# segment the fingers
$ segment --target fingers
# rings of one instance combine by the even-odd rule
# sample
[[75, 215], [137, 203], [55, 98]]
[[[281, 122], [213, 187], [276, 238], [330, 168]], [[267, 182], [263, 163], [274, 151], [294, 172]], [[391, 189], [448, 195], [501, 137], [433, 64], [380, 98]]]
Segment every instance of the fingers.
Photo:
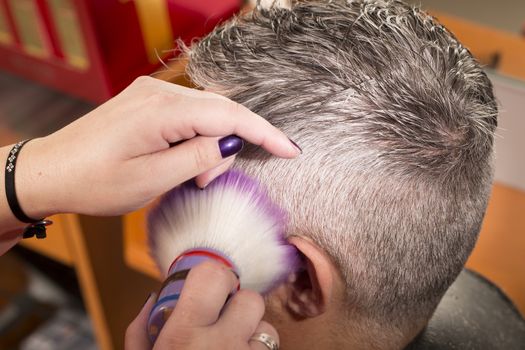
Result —
[[256, 292], [249, 290], [241, 290], [235, 294], [225, 309], [219, 321], [217, 322], [216, 327], [223, 329], [223, 333], [230, 334], [235, 337], [248, 340], [257, 328], [264, 314], [265, 308], [263, 298]]
[[[181, 183], [197, 176], [225, 162], [222, 156], [219, 144], [219, 139], [215, 137], [204, 137], [200, 136], [184, 142], [172, 148], [143, 157], [136, 159], [135, 169], [142, 169], [145, 173], [143, 178], [148, 178], [147, 186], [152, 186], [152, 193], [161, 193], [166, 191]], [[209, 177], [210, 182], [211, 178], [212, 172]], [[229, 159], [226, 163], [232, 162]]]
[[[187, 120], [185, 125], [198, 135], [211, 136], [217, 136], [234, 134], [253, 144], [258, 145], [262, 147], [269, 152], [280, 157], [287, 158], [292, 158], [297, 156], [300, 152], [290, 141], [285, 134], [274, 127], [267, 121], [249, 110], [243, 106], [232, 101], [210, 98], [206, 98], [198, 105], [189, 101], [185, 101], [179, 104], [182, 113], [182, 117]], [[176, 117], [173, 122], [179, 121]]]
[[142, 309], [138, 315], [127, 328], [125, 338], [125, 350], [144, 350], [152, 348], [147, 333], [147, 327], [148, 317], [155, 302], [155, 293], [151, 293]]
[[234, 134], [253, 144], [261, 146], [269, 152], [277, 156], [285, 158], [293, 158], [300, 154], [300, 149], [289, 140], [287, 136], [264, 119], [243, 106], [224, 97], [212, 93], [170, 84], [170, 93], [158, 98], [158, 103], [162, 104], [163, 115], [159, 117], [164, 122], [163, 132], [169, 143], [191, 138], [196, 135], [207, 136], [222, 136]]
[[[279, 345], [279, 337], [275, 329], [269, 324], [261, 320], [264, 314], [265, 308], [263, 299], [258, 293], [248, 290], [241, 290], [236, 293], [228, 304], [224, 306], [228, 296], [232, 291], [237, 289], [238, 280], [231, 270], [217, 263], [207, 262], [194, 267], [189, 273], [176, 307], [165, 324], [155, 344], [155, 349], [162, 349], [175, 348], [181, 349], [236, 348], [245, 348], [248, 343], [251, 350], [259, 350], [267, 349], [264, 344], [250, 338], [260, 333], [267, 334]], [[150, 296], [144, 307], [137, 317], [130, 325], [126, 333], [126, 350], [138, 350], [151, 349], [146, 327], [148, 316], [153, 306], [155, 298]]]
[[[141, 193], [145, 193], [149, 200], [196, 176], [196, 185], [203, 188], [232, 165], [235, 159], [235, 155], [242, 147], [242, 139], [238, 149], [230, 147], [230, 152], [224, 152], [224, 147], [219, 146], [221, 139], [214, 137], [205, 137], [199, 136], [181, 143], [168, 149], [136, 158], [128, 162], [128, 166], [124, 172], [131, 183], [140, 183]], [[226, 154], [226, 158], [222, 157]]]
[[238, 280], [232, 271], [224, 266], [215, 263], [207, 262], [197, 266], [190, 271], [184, 285], [180, 298], [174, 311], [162, 329], [161, 333], [169, 333], [181, 326], [185, 328], [195, 328], [208, 326], [216, 322], [229, 294], [235, 289], [238, 284]]
[[[257, 336], [257, 334], [268, 334], [277, 344], [279, 348], [280, 342], [280, 341], [278, 333], [273, 326], [272, 326], [268, 323], [264, 321], [261, 321], [258, 326], [254, 333], [254, 336]], [[250, 340], [250, 349], [253, 350], [268, 350], [268, 347], [259, 341], [254, 340]]]
[[199, 175], [195, 178], [195, 182], [199, 188], [205, 188], [212, 181], [217, 177], [229, 169], [235, 160], [235, 155], [226, 159], [221, 163], [217, 166]]

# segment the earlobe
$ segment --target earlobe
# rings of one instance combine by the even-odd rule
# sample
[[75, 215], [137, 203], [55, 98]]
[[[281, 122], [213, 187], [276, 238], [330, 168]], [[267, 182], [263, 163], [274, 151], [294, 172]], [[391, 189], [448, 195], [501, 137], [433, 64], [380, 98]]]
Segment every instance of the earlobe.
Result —
[[303, 265], [300, 271], [291, 276], [286, 287], [287, 293], [286, 307], [296, 318], [310, 318], [318, 316], [324, 313], [332, 300], [333, 282], [334, 284], [333, 274], [335, 270], [328, 256], [313, 242], [301, 237], [291, 237], [289, 240], [291, 244], [294, 244], [302, 255], [303, 261]]

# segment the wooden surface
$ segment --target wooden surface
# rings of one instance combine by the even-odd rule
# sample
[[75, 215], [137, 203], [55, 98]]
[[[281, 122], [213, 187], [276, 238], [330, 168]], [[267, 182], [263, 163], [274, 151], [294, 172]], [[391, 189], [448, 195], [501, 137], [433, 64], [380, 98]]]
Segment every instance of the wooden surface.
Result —
[[431, 0], [408, 0], [405, 2], [427, 9], [433, 9], [475, 22], [486, 26], [495, 28], [517, 34], [521, 33], [525, 20], [525, 2], [520, 0]]
[[122, 221], [120, 217], [99, 218], [82, 216], [77, 216], [83, 235], [76, 237], [77, 246], [83, 250], [84, 254], [77, 265], [77, 273], [90, 315], [97, 327], [97, 338], [101, 349], [124, 349], [124, 337], [127, 326], [137, 315], [149, 294], [154, 291], [158, 291], [160, 283], [131, 268], [125, 264]]
[[161, 276], [155, 264], [149, 255], [149, 251], [147, 243], [146, 228], [146, 216], [148, 208], [145, 208], [125, 216], [123, 224], [124, 230], [124, 240], [125, 246], [124, 257], [127, 264], [131, 267], [153, 278], [160, 280]]
[[525, 39], [519, 35], [488, 27], [460, 18], [435, 11], [430, 12], [437, 17], [439, 21], [455, 34], [465, 47], [469, 48], [474, 55], [483, 63], [488, 64], [492, 61], [495, 54], [499, 54], [499, 63], [496, 68], [497, 72], [514, 78], [525, 79]]
[[185, 67], [188, 60], [181, 58], [174, 58], [167, 62], [164, 62], [164, 66], [152, 74], [151, 76], [161, 80], [184, 86], [193, 86], [185, 73]]
[[70, 254], [74, 254], [74, 265], [77, 276], [82, 292], [84, 303], [89, 314], [97, 339], [97, 343], [100, 349], [113, 349], [110, 331], [101, 301], [100, 289], [96, 281], [94, 270], [92, 267], [92, 258], [86, 248], [86, 239], [92, 239], [92, 237], [84, 237], [77, 215], [64, 216], [64, 224], [67, 231], [66, 238], [69, 243]]
[[53, 221], [53, 225], [49, 226], [47, 230], [48, 235], [45, 240], [36, 239], [24, 240], [20, 242], [21, 245], [32, 250], [49, 257], [71, 267], [74, 267], [74, 258], [72, 254], [72, 250], [67, 236], [74, 233], [70, 231], [71, 227], [65, 222], [68, 221], [64, 215], [59, 215], [48, 218]]
[[479, 239], [473, 253], [467, 263], [467, 267], [478, 272], [499, 286], [514, 302], [525, 317], [525, 192], [501, 185], [496, 185], [493, 189], [492, 195]]

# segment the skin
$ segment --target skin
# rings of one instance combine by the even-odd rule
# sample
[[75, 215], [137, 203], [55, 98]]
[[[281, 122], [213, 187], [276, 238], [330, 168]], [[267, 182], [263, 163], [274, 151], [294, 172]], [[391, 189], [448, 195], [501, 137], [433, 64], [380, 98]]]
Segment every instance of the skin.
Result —
[[164, 326], [156, 342], [152, 348], [147, 335], [146, 328], [148, 316], [154, 304], [154, 296], [150, 297], [137, 317], [129, 326], [126, 333], [126, 350], [161, 349], [194, 350], [217, 349], [267, 350], [266, 346], [259, 342], [249, 340], [254, 333], [267, 333], [279, 343], [279, 336], [275, 328], [265, 321], [261, 321], [265, 311], [264, 299], [258, 294], [248, 290], [241, 290], [237, 292], [221, 313], [222, 308], [231, 290], [237, 286], [239, 282], [236, 276], [228, 269], [221, 265], [214, 263], [203, 263], [190, 271], [176, 308]]
[[[213, 93], [186, 88], [147, 77], [141, 77], [117, 96], [66, 127], [48, 136], [30, 141], [19, 154], [15, 180], [18, 200], [24, 212], [30, 217], [39, 218], [61, 213], [75, 213], [100, 216], [125, 214], [144, 206], [163, 193], [192, 177], [201, 188], [233, 164], [234, 156], [223, 160], [217, 142], [222, 137], [234, 134], [249, 142], [260, 146], [274, 155], [285, 158], [295, 158], [300, 152], [285, 135], [266, 121], [239, 104]], [[184, 322], [170, 322], [155, 349], [169, 348], [173, 344], [180, 344], [177, 349], [199, 349], [220, 339], [223, 348], [248, 349], [265, 349], [263, 344], [248, 341], [253, 332], [261, 329], [277, 338], [277, 333], [269, 324], [261, 322], [264, 306], [259, 295], [245, 291], [237, 294], [220, 318], [218, 313], [233, 283], [231, 272], [225, 273], [220, 266], [197, 267], [190, 275], [191, 283], [186, 283], [187, 300], [181, 301], [182, 316], [203, 315], [199, 319], [183, 318]], [[7, 203], [4, 184], [5, 169], [2, 165], [0, 172], [0, 255], [20, 240], [22, 228], [26, 225], [14, 217]], [[149, 349], [137, 327], [144, 331], [142, 324], [152, 303], [152, 297], [131, 326], [126, 339], [130, 349]], [[203, 283], [217, 285], [208, 302], [198, 303], [190, 296], [197, 295]], [[6, 160], [12, 145], [0, 148], [0, 159]], [[172, 148], [169, 143], [183, 141]]]
[[281, 340], [281, 349], [285, 350], [306, 349], [359, 349], [357, 342], [349, 337], [348, 326], [350, 320], [343, 318], [342, 308], [347, 307], [343, 300], [345, 290], [342, 278], [329, 257], [319, 246], [307, 238], [299, 237], [291, 237], [289, 240], [291, 244], [295, 245], [303, 257], [304, 264], [303, 271], [295, 275], [268, 296], [266, 302], [266, 313], [264, 319], [270, 323], [278, 330]]
[[346, 300], [346, 289], [344, 280], [339, 271], [325, 251], [314, 242], [306, 237], [293, 236], [288, 239], [291, 244], [295, 245], [303, 258], [303, 270], [293, 276], [285, 283], [272, 292], [266, 299], [266, 312], [264, 319], [274, 326], [279, 333], [281, 341], [281, 350], [324, 349], [322, 350], [355, 349], [369, 350], [374, 349], [403, 349], [421, 329], [416, 329], [405, 337], [400, 343], [395, 343], [387, 339], [368, 339], [367, 329], [359, 320], [352, 316], [352, 304]]

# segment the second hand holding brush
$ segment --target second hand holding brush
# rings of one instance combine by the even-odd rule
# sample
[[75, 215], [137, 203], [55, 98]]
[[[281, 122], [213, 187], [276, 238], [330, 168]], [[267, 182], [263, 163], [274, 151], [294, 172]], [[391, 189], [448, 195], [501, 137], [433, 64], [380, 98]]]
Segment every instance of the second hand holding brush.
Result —
[[[149, 242], [153, 256], [163, 274], [167, 276], [148, 320], [148, 332], [153, 343], [158, 337], [165, 322], [173, 318], [172, 314], [182, 296], [182, 291], [192, 268], [205, 261], [218, 263], [234, 272], [240, 278], [240, 286], [261, 293], [266, 293], [282, 282], [298, 265], [297, 250], [284, 239], [286, 216], [284, 212], [270, 200], [266, 192], [257, 181], [238, 171], [229, 171], [221, 176], [203, 191], [189, 183], [174, 189], [163, 197], [159, 205], [152, 210], [148, 219]], [[208, 287], [198, 294], [214, 293], [213, 285]], [[239, 285], [229, 291], [230, 296], [239, 289]], [[199, 296], [193, 295], [195, 302], [199, 302]]]
[[236, 288], [239, 282], [235, 274], [221, 264], [213, 262], [205, 262], [191, 269], [176, 307], [153, 346], [146, 332], [146, 322], [156, 299], [154, 295], [150, 296], [137, 318], [131, 323], [126, 335], [126, 350], [145, 350], [149, 349], [162, 350], [166, 349], [191, 350], [226, 349], [268, 350], [267, 346], [262, 343], [250, 340], [253, 334], [265, 333], [275, 340], [278, 349], [279, 337], [277, 332], [270, 324], [261, 320], [264, 314], [264, 303], [261, 295], [253, 291], [241, 289], [224, 305], [231, 291]]

